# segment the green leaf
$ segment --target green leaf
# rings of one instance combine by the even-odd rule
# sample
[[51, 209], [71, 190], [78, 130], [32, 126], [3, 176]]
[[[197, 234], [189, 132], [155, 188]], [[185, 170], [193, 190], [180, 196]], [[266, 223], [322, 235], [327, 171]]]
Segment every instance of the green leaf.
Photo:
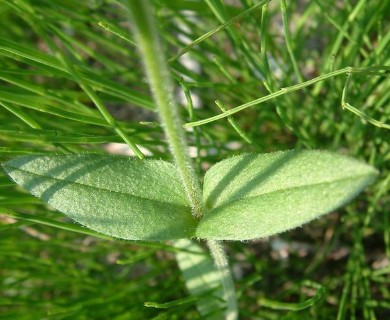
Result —
[[211, 168], [205, 175], [203, 195], [208, 212], [204, 216], [197, 227], [196, 234], [198, 238], [221, 240], [246, 240], [270, 236], [299, 226], [339, 207], [348, 202], [374, 180], [378, 173], [373, 167], [346, 156], [323, 151], [288, 151], [260, 155], [254, 154], [247, 154], [234, 157], [222, 161]]
[[157, 160], [140, 160], [126, 157], [92, 154], [81, 154], [79, 155], [29, 155], [16, 158], [4, 164], [4, 168], [11, 178], [34, 195], [42, 199], [56, 209], [64, 213], [79, 223], [95, 231], [114, 237], [131, 240], [159, 240], [188, 238], [194, 236], [196, 222], [191, 213], [187, 198], [178, 174], [174, 166], [168, 162]]
[[187, 239], [182, 239], [174, 242], [174, 246], [183, 250], [176, 253], [176, 259], [183, 276], [187, 288], [191, 295], [197, 297], [196, 304], [199, 311], [203, 318], [208, 320], [217, 319], [223, 319], [226, 307], [226, 303], [224, 301], [224, 296], [219, 272], [209, 254], [199, 245]]

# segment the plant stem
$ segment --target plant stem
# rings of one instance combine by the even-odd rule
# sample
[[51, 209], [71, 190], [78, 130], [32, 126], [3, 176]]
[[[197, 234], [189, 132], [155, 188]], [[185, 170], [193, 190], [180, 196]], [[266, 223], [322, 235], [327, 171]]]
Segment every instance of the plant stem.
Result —
[[281, 0], [280, 4], [281, 6], [282, 17], [284, 33], [287, 49], [295, 75], [296, 75], [298, 82], [303, 82], [304, 80], [302, 75], [300, 71], [294, 54], [293, 45], [294, 42], [292, 41], [289, 28], [289, 24], [287, 12], [287, 7], [286, 0]]
[[223, 288], [227, 305], [226, 315], [225, 320], [233, 320], [238, 319], [238, 308], [233, 279], [229, 268], [228, 261], [225, 255], [221, 241], [208, 240], [207, 243], [213, 258], [216, 266], [220, 274], [220, 278]]
[[390, 70], [390, 66], [373, 66], [371, 67], [348, 67], [337, 70], [306, 81], [298, 84], [283, 88], [266, 96], [259, 98], [236, 107], [228, 110], [225, 112], [209, 118], [193, 122], [187, 123], [183, 126], [186, 128], [198, 126], [218, 120], [232, 115], [255, 105], [261, 104], [266, 101], [274, 99], [284, 95], [307, 87], [324, 80], [345, 74], [354, 74], [377, 75], [381, 75], [385, 76]]
[[[137, 44], [141, 54], [149, 81], [149, 84], [154, 96], [165, 132], [169, 144], [187, 193], [195, 218], [200, 219], [204, 211], [203, 202], [199, 180], [196, 175], [190, 158], [187, 152], [187, 147], [184, 130], [178, 107], [173, 97], [173, 89], [169, 75], [163, 50], [159, 40], [158, 31], [151, 10], [149, 1], [137, 0], [128, 0], [128, 5], [134, 25]], [[223, 249], [220, 243], [211, 240], [207, 242], [216, 266], [219, 270], [227, 304], [226, 319], [231, 320], [237, 319], [238, 312], [233, 280], [230, 271]]]
[[165, 55], [159, 40], [159, 35], [150, 5], [149, 1], [131, 0], [128, 4], [131, 14], [132, 22], [134, 22], [135, 33], [137, 40], [137, 44], [140, 51], [154, 99], [158, 108], [162, 124], [173, 156], [189, 199], [193, 214], [195, 218], [200, 219], [202, 215], [203, 208], [200, 184], [192, 165], [191, 160], [187, 152], [187, 146], [184, 132], [179, 110], [173, 96], [173, 88], [166, 63]]
[[[241, 138], [249, 144], [253, 144], [252, 140], [248, 137], [244, 131], [240, 128], [233, 117], [229, 116], [230, 117], [227, 117], [228, 122], [232, 125], [233, 129], [238, 133]], [[215, 102], [222, 112], [226, 112], [227, 110], [226, 106], [221, 102], [222, 101], [217, 100]]]

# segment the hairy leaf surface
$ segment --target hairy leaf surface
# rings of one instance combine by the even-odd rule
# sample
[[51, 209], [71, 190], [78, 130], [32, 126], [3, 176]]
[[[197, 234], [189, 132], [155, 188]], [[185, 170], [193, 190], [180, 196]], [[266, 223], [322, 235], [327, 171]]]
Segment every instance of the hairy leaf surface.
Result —
[[211, 167], [205, 176], [203, 193], [206, 206], [208, 211], [198, 225], [196, 235], [201, 238], [220, 240], [246, 240], [270, 236], [294, 228], [333, 210], [349, 201], [376, 178], [377, 172], [373, 167], [346, 156], [323, 151], [287, 151], [259, 155], [255, 154], [247, 154], [234, 157], [224, 160]]
[[18, 157], [4, 164], [5, 169], [12, 179], [33, 194], [81, 224], [94, 230], [115, 237], [131, 240], [159, 240], [188, 238], [193, 236], [196, 228], [196, 222], [192, 216], [186, 195], [175, 167], [170, 163], [158, 160], [141, 160], [126, 157], [94, 154], [82, 154], [78, 155], [53, 155], [47, 156], [33, 155]]

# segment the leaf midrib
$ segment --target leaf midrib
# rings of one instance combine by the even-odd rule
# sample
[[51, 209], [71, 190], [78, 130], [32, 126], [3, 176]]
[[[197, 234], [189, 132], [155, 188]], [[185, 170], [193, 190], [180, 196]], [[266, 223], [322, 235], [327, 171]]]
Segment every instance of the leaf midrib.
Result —
[[56, 181], [62, 182], [66, 182], [70, 184], [75, 184], [81, 186], [85, 188], [92, 188], [98, 190], [102, 190], [108, 192], [113, 192], [119, 194], [130, 196], [144, 200], [146, 200], [161, 203], [168, 205], [174, 205], [187, 208], [191, 208], [190, 207], [187, 203], [186, 205], [182, 204], [175, 203], [162, 201], [145, 197], [140, 196], [131, 194], [124, 192], [113, 190], [108, 189], [103, 187], [98, 187], [78, 182], [72, 181], [68, 181], [66, 180], [53, 177], [42, 174], [34, 173], [30, 171], [25, 170], [9, 165], [7, 165], [3, 167], [6, 167], [13, 168], [13, 169], [26, 173], [36, 176], [43, 177], [43, 178], [52, 179]]
[[336, 179], [332, 181], [327, 181], [316, 183], [309, 184], [301, 186], [297, 186], [279, 189], [268, 192], [262, 193], [257, 195], [245, 197], [245, 196], [239, 199], [236, 199], [232, 201], [224, 202], [223, 203], [218, 205], [219, 206], [211, 206], [210, 210], [213, 210], [223, 206], [226, 206], [235, 202], [242, 201], [253, 198], [260, 197], [270, 194], [283, 191], [298, 189], [303, 188], [316, 186], [323, 185], [327, 185], [343, 181], [358, 179], [362, 177], [367, 177], [374, 174], [375, 173], [371, 174], [363, 174], [351, 176], [344, 178], [340, 179]]

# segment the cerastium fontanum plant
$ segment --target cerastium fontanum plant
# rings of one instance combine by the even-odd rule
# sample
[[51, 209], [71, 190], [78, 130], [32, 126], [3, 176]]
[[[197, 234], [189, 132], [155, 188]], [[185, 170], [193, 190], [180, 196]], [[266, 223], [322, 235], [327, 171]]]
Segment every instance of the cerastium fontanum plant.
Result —
[[[194, 239], [206, 241], [218, 272], [219, 285], [223, 288], [223, 303], [199, 304], [199, 310], [203, 316], [211, 314], [217, 319], [222, 315], [212, 308], [222, 308], [226, 319], [237, 319], [239, 314], [232, 276], [220, 240], [250, 240], [270, 236], [302, 225], [347, 203], [376, 178], [377, 172], [373, 167], [349, 157], [325, 151], [289, 151], [264, 154], [244, 154], [226, 159], [212, 166], [205, 175], [202, 186], [188, 154], [184, 128], [174, 96], [171, 82], [155, 22], [148, 1], [128, 1], [139, 51], [172, 155], [174, 163], [158, 160], [151, 160], [99, 154], [28, 155], [15, 158], [3, 164], [4, 169], [13, 180], [33, 194], [82, 225], [101, 233], [121, 239], [152, 241], [173, 240], [179, 248], [190, 244], [177, 239]], [[185, 262], [185, 256], [178, 255], [179, 264]], [[95, 96], [90, 92], [92, 101]], [[88, 86], [83, 89], [88, 93]]]

